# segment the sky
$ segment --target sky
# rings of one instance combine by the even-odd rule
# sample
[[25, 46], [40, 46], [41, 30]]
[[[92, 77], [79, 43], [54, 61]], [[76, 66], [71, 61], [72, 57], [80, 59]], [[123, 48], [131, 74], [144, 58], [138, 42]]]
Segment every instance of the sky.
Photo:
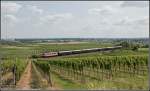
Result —
[[2, 37], [3, 39], [12, 38], [142, 38], [149, 37], [149, 2], [147, 1], [1, 1], [1, 27]]

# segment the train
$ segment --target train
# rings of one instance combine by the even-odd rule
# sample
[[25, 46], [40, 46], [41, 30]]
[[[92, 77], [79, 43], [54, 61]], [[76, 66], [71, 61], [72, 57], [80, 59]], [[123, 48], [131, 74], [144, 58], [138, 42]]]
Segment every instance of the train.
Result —
[[110, 51], [118, 49], [121, 49], [123, 47], [121, 46], [114, 46], [116, 47], [112, 47], [98, 48], [93, 48], [87, 49], [75, 50], [65, 51], [51, 52], [46, 52], [41, 54], [40, 57], [45, 58], [51, 57], [60, 56], [71, 55], [75, 54], [88, 53], [102, 51]]

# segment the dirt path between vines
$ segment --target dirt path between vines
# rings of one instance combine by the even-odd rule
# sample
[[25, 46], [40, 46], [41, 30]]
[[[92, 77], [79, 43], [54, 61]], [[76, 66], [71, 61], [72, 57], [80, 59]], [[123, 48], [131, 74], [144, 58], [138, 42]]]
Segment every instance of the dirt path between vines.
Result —
[[[60, 90], [60, 89], [57, 85], [52, 82], [53, 86], [51, 87], [49, 82], [48, 81], [44, 76], [43, 74], [45, 73], [41, 73], [41, 69], [40, 69], [37, 67], [36, 67], [34, 63], [32, 65], [33, 69], [31, 70], [34, 70], [36, 74], [37, 77], [35, 78], [40, 82], [36, 82], [39, 84], [39, 88], [37, 89], [43, 89], [44, 88], [46, 90]], [[34, 73], [33, 72], [33, 74], [34, 74]]]
[[[37, 74], [35, 75], [39, 76], [41, 81], [40, 84], [43, 84], [43, 82], [46, 83], [44, 82], [48, 83], [46, 79], [42, 77], [41, 73], [39, 72], [38, 71], [35, 67], [32, 68], [32, 65], [30, 60], [24, 72], [21, 77], [16, 86], [16, 89], [27, 90], [34, 89], [31, 87], [32, 81], [32, 69], [37, 70], [36, 71]], [[49, 86], [44, 89], [48, 90], [59, 90], [60, 88], [55, 85], [56, 86], [52, 87]], [[36, 89], [40, 89], [42, 88], [38, 88]], [[37, 77], [36, 79], [38, 79]]]
[[19, 89], [26, 90], [27, 89], [31, 89], [30, 85], [31, 77], [31, 62], [30, 60], [25, 70], [17, 84], [16, 88]]

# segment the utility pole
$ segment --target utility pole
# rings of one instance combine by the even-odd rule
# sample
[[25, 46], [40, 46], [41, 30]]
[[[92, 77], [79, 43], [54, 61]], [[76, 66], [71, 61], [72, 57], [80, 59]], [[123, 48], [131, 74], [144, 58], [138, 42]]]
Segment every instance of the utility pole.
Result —
[[[1, 38], [1, 29], [0, 29], [0, 42], [2, 38]], [[1, 7], [1, 4], [0, 4], [0, 7]], [[1, 17], [0, 17], [0, 20], [1, 20]], [[0, 25], [0, 27], [2, 26]], [[2, 24], [0, 23], [0, 24]]]
[[[1, 28], [0, 30], [0, 41], [1, 39]], [[0, 18], [0, 20], [1, 20], [1, 19]]]

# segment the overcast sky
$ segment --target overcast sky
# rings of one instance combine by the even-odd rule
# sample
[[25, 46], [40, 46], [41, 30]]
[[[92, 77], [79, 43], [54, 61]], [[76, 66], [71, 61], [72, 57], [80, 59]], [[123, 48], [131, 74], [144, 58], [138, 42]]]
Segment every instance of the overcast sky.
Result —
[[149, 37], [149, 2], [147, 1], [92, 1], [16, 1], [10, 2], [2, 1], [1, 4], [1, 22], [2, 38], [65, 38], [79, 38], [115, 38], [130, 38]]

